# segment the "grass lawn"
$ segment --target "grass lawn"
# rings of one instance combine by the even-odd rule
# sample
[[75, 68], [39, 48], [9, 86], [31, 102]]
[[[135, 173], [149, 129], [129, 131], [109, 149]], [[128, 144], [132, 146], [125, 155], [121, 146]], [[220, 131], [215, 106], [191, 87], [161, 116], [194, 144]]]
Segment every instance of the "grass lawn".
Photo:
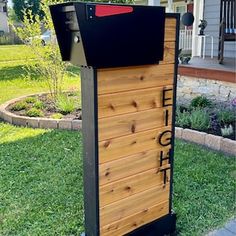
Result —
[[9, 61], [15, 60], [19, 60], [34, 59], [29, 48], [27, 46], [23, 45], [1, 45], [0, 48], [0, 62], [5, 63]]
[[[35, 74], [35, 72], [31, 70], [31, 77], [25, 67], [25, 60], [30, 59], [29, 54], [29, 50], [26, 46], [20, 45], [16, 46], [0, 46], [0, 104], [10, 99], [21, 96], [34, 93], [41, 92], [47, 92], [48, 90], [45, 81], [41, 79], [39, 75]], [[79, 72], [78, 68], [71, 66], [69, 69], [68, 74], [63, 84], [63, 89], [67, 90], [70, 89], [76, 90], [80, 90], [80, 81]], [[13, 59], [15, 54], [15, 60]], [[31, 62], [34, 63], [34, 61]]]
[[[83, 230], [83, 199], [82, 166], [82, 148], [80, 132], [34, 129], [17, 127], [0, 122], [0, 235], [14, 236], [35, 235], [79, 235]], [[224, 223], [235, 214], [235, 183], [236, 173], [234, 160], [221, 154], [210, 151], [196, 145], [190, 144], [177, 140], [175, 150], [174, 199], [174, 208], [178, 217], [177, 226], [180, 235], [199, 236]], [[19, 61], [8, 63], [0, 63], [0, 103], [12, 98], [34, 92], [46, 91], [45, 83], [38, 78], [28, 78], [23, 69], [24, 63]], [[68, 76], [65, 83], [65, 89], [72, 88], [80, 88], [78, 76]], [[9, 52], [18, 48], [7, 46]]]

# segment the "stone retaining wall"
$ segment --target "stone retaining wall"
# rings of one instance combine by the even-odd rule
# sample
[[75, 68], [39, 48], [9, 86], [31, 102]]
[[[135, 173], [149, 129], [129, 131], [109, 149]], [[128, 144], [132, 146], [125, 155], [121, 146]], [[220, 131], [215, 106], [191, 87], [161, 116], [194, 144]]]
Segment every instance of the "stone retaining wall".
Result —
[[0, 119], [1, 119], [11, 124], [21, 126], [36, 128], [53, 129], [77, 130], [81, 130], [82, 125], [82, 121], [80, 120], [64, 119], [60, 119], [40, 118], [34, 118], [23, 116], [19, 116], [7, 111], [7, 107], [11, 104], [12, 104], [29, 96], [35, 96], [36, 94], [31, 94], [33, 95], [24, 96], [11, 100], [1, 105], [0, 106]]
[[177, 102], [181, 104], [189, 103], [194, 97], [202, 95], [208, 98], [217, 103], [227, 103], [229, 104], [232, 100], [232, 99], [236, 97], [236, 83], [232, 83], [228, 82], [213, 80], [206, 79], [193, 77], [189, 76], [183, 76], [179, 75], [178, 77], [177, 92]]
[[233, 156], [236, 157], [236, 141], [221, 137], [205, 133], [206, 132], [201, 132], [189, 129], [185, 129], [176, 127], [175, 130], [175, 137], [178, 138], [205, 146], [211, 149], [225, 153]]

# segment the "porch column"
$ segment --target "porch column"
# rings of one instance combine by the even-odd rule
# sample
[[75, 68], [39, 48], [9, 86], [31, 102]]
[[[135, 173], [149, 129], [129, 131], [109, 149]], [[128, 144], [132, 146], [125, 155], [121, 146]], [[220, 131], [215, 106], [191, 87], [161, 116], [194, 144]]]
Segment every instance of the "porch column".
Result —
[[193, 26], [193, 32], [192, 49], [192, 56], [200, 56], [201, 52], [202, 44], [202, 38], [198, 37], [197, 37], [199, 29], [198, 26], [200, 22], [200, 19], [203, 19], [204, 11], [204, 0], [194, 0], [194, 18], [195, 18]]
[[148, 0], [148, 5], [153, 6], [160, 6], [160, 0]]
[[167, 11], [170, 12], [174, 12], [173, 5], [173, 0], [168, 0], [168, 4]]

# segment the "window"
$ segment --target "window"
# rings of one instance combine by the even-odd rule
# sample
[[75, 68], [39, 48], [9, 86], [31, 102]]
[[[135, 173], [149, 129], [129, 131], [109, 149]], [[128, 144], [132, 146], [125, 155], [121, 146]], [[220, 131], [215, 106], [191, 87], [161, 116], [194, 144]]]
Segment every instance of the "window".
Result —
[[[183, 14], [187, 12], [187, 4], [182, 5], [178, 4], [174, 4], [174, 12], [176, 13], [180, 13], [180, 20], [181, 18], [183, 15]], [[182, 23], [181, 21], [180, 25], [180, 29], [185, 29], [185, 27]]]

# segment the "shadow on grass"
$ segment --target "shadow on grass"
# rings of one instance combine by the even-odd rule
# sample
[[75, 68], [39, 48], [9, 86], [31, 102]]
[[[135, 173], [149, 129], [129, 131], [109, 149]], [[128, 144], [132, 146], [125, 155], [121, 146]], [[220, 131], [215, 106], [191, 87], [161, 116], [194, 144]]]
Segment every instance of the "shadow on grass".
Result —
[[67, 71], [70, 75], [75, 76], [76, 76], [76, 77], [80, 75], [80, 67], [75, 66], [71, 64], [70, 64], [67, 69]]
[[34, 137], [21, 139], [11, 142], [7, 142], [0, 144], [0, 197], [1, 201], [0, 214], [0, 235], [79, 235], [83, 230], [83, 184], [82, 179], [81, 136], [80, 132], [58, 131], [49, 131]]
[[32, 80], [38, 80], [40, 79], [40, 75], [37, 72], [33, 67], [29, 68], [28, 68], [24, 65], [19, 65], [11, 66], [7, 65], [7, 66], [0, 67], [0, 81], [7, 81], [11, 80], [28, 78]]
[[[23, 64], [13, 65], [8, 65], [10, 64], [3, 66], [0, 67], [0, 81], [6, 81], [18, 79], [22, 79], [27, 78], [31, 80], [40, 80], [41, 78], [41, 76], [34, 67], [25, 67], [27, 66]], [[80, 75], [80, 68], [72, 65], [70, 65], [67, 70], [67, 71], [71, 78], [72, 77], [76, 77]]]

